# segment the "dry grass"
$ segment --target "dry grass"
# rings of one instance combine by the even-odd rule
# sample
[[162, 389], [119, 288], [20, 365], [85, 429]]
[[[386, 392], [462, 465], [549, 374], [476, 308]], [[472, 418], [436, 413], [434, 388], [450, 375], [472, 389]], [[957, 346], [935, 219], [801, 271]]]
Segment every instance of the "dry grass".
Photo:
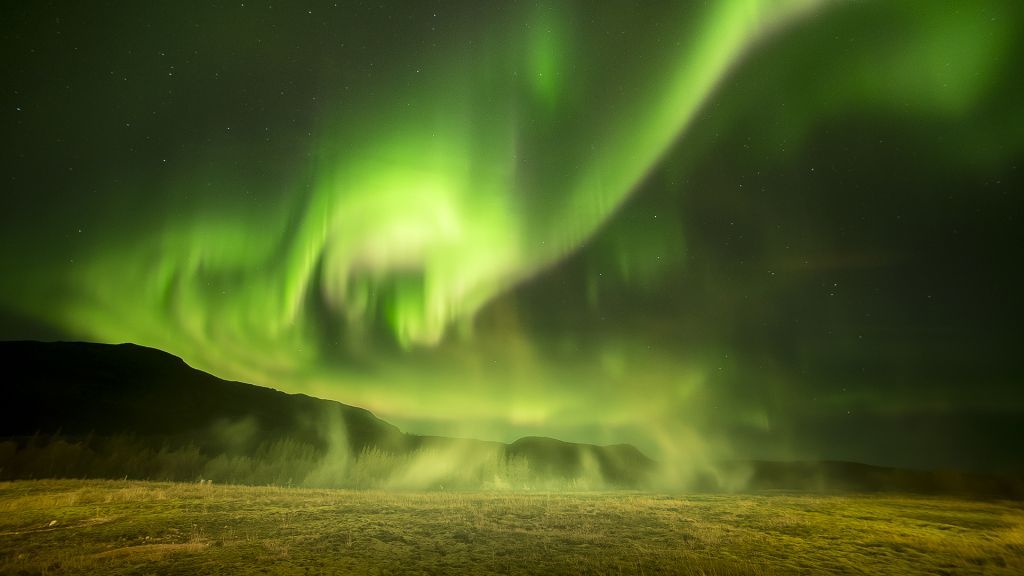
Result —
[[1024, 505], [1017, 502], [986, 502], [900, 496], [822, 496], [783, 494], [678, 496], [631, 493], [422, 492], [412, 493], [104, 481], [27, 481], [0, 484], [0, 574], [270, 573], [279, 574], [355, 573], [360, 574], [704, 574], [1024, 574]]

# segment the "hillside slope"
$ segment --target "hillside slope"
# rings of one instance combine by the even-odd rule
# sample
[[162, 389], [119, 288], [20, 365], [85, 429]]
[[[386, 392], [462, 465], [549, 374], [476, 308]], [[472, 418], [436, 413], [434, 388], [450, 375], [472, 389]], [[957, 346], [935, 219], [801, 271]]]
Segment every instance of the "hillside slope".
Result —
[[[371, 452], [389, 472], [423, 458], [445, 459], [447, 468], [481, 467], [478, 461], [490, 459], [489, 467], [505, 467], [510, 459], [535, 478], [570, 480], [583, 476], [617, 485], [636, 485], [655, 467], [653, 462], [631, 446], [601, 446], [567, 443], [547, 438], [527, 438], [507, 446], [503, 443], [409, 435], [362, 408], [239, 382], [226, 381], [188, 366], [183, 360], [167, 353], [131, 344], [110, 345], [93, 343], [13, 341], [0, 343], [0, 361], [6, 373], [0, 415], [0, 437], [15, 441], [18, 447], [6, 449], [7, 453], [23, 451], [28, 444], [58, 435], [66, 443], [91, 442], [87, 459], [97, 459], [97, 452], [112, 452], [110, 438], [123, 439], [115, 444], [118, 450], [195, 451], [194, 459], [211, 459], [224, 455], [235, 458], [323, 460], [328, 457], [352, 459]], [[102, 475], [122, 476], [126, 473], [107, 457]], [[13, 465], [0, 463], [2, 477], [25, 477]], [[86, 466], [63, 468], [70, 474], [96, 475], [96, 471]], [[22, 466], [38, 474], [38, 470], [23, 461]]]

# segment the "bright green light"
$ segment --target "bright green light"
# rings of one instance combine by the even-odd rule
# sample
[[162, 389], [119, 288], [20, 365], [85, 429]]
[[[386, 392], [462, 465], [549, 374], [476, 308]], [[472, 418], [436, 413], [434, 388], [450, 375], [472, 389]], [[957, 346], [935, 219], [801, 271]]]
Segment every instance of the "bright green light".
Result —
[[[679, 45], [642, 55], [632, 66], [627, 98], [601, 122], [567, 125], [547, 112], [563, 103], [562, 77], [574, 64], [567, 61], [569, 17], [550, 8], [526, 18], [525, 33], [509, 32], [515, 40], [395, 97], [355, 119], [346, 115], [326, 128], [311, 197], [292, 196], [282, 209], [249, 220], [234, 214], [205, 215], [194, 221], [171, 222], [165, 231], [122, 250], [99, 253], [79, 278], [82, 285], [94, 288], [96, 300], [69, 312], [80, 326], [105, 338], [125, 338], [180, 349], [179, 337], [223, 351], [227, 341], [233, 346], [273, 347], [289, 341], [298, 347], [314, 337], [315, 323], [334, 322], [348, 326], [348, 340], [379, 324], [402, 346], [438, 344], [451, 324], [468, 323], [486, 302], [572, 252], [604, 223], [667, 149], [742, 50], [764, 30], [805, 2], [768, 2], [772, 10], [752, 10], [753, 2], [717, 3], [696, 26], [680, 18], [694, 32], [681, 35]], [[522, 165], [524, 153], [541, 160], [568, 154], [576, 163], [545, 170]], [[118, 310], [125, 323], [96, 320], [96, 302]], [[597, 68], [579, 79], [592, 87], [614, 80]], [[309, 318], [309, 300], [320, 300], [333, 319]], [[536, 209], [530, 202], [551, 205], [539, 215], [552, 225], [535, 227]], [[491, 70], [494, 61], [508, 62], [507, 70]], [[296, 229], [289, 223], [296, 212], [302, 214]], [[601, 106], [601, 93], [585, 95]], [[532, 126], [538, 122], [549, 125], [531, 134]], [[409, 101], [417, 103], [413, 112], [402, 109]], [[352, 146], [352, 131], [360, 134], [358, 145]]]
[[[466, 435], [499, 437], [486, 431], [536, 426], [538, 434], [583, 429], [590, 425], [624, 426], [662, 414], [667, 422], [698, 401], [715, 343], [683, 360], [644, 341], [603, 343], [599, 355], [552, 366], [542, 337], [523, 333], [513, 317], [486, 335], [473, 334], [474, 320], [504, 294], [558, 264], [597, 236], [673, 145], [688, 146], [684, 133], [749, 54], [770, 44], [792, 24], [805, 33], [832, 11], [848, 10], [854, 19], [894, 13], [911, 24], [871, 46], [828, 45], [840, 64], [811, 79], [779, 57], [777, 90], [787, 96], [788, 107], [764, 113], [781, 118], [773, 132], [795, 140], [821, 117], [863, 104], [940, 115], [963, 114], [980, 98], [1014, 29], [980, 8], [955, 11], [850, 3], [835, 7], [811, 0], [736, 0], [698, 4], [682, 2], [648, 22], [614, 6], [595, 7], [598, 23], [560, 3], [508, 10], [471, 45], [452, 37], [436, 60], [380, 72], [361, 86], [335, 86], [316, 133], [294, 155], [310, 159], [289, 187], [256, 203], [203, 206], [205, 173], [182, 166], [176, 182], [191, 198], [155, 218], [143, 232], [116, 227], [72, 266], [59, 265], [67, 293], [57, 303], [32, 291], [52, 281], [50, 272], [18, 289], [16, 306], [92, 340], [135, 342], [167, 350], [216, 375], [331, 397], [371, 408], [402, 423], [467, 422]], [[639, 227], [628, 236], [606, 238], [608, 270], [630, 285], [651, 285], [662, 271], [661, 243], [683, 244], [681, 225], [664, 234]], [[578, 292], [596, 308], [603, 304], [601, 280], [595, 277]], [[252, 178], [225, 166], [218, 184], [244, 189]], [[743, 95], [743, 107], [758, 107], [761, 94]], [[633, 18], [628, 31], [614, 27], [620, 18]]]

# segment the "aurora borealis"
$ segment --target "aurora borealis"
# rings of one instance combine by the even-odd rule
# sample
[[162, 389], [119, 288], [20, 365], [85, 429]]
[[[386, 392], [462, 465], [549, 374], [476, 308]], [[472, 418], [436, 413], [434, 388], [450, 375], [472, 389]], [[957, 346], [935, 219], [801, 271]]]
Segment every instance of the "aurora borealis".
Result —
[[420, 2], [196, 5], [10, 6], [2, 8], [4, 166], [0, 337], [133, 342], [163, 349], [214, 375], [361, 405], [408, 431], [507, 440], [532, 433], [585, 442], [633, 442], [657, 458], [695, 465], [719, 458], [828, 458], [901, 465], [1020, 469], [1024, 453], [1008, 439], [1024, 419], [1024, 371], [1016, 360], [1021, 320], [1019, 256], [1024, 115], [1020, 94], [1024, 8], [1014, 1], [936, 3], [747, 0], [731, 2]]

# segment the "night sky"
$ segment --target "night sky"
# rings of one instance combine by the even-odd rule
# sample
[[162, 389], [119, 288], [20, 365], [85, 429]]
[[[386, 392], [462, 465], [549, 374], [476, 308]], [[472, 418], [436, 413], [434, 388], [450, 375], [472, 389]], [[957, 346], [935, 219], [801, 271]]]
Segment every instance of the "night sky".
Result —
[[1024, 2], [818, 2], [811, 0], [712, 2], [470, 2], [27, 2], [0, 7], [0, 123], [4, 128], [0, 169], [0, 338], [133, 342], [166, 350], [217, 376], [361, 405], [408, 431], [502, 440], [533, 434], [597, 443], [630, 442], [685, 472], [722, 458], [839, 459], [900, 466], [1024, 470], [1024, 370], [1021, 365], [1024, 123]]

